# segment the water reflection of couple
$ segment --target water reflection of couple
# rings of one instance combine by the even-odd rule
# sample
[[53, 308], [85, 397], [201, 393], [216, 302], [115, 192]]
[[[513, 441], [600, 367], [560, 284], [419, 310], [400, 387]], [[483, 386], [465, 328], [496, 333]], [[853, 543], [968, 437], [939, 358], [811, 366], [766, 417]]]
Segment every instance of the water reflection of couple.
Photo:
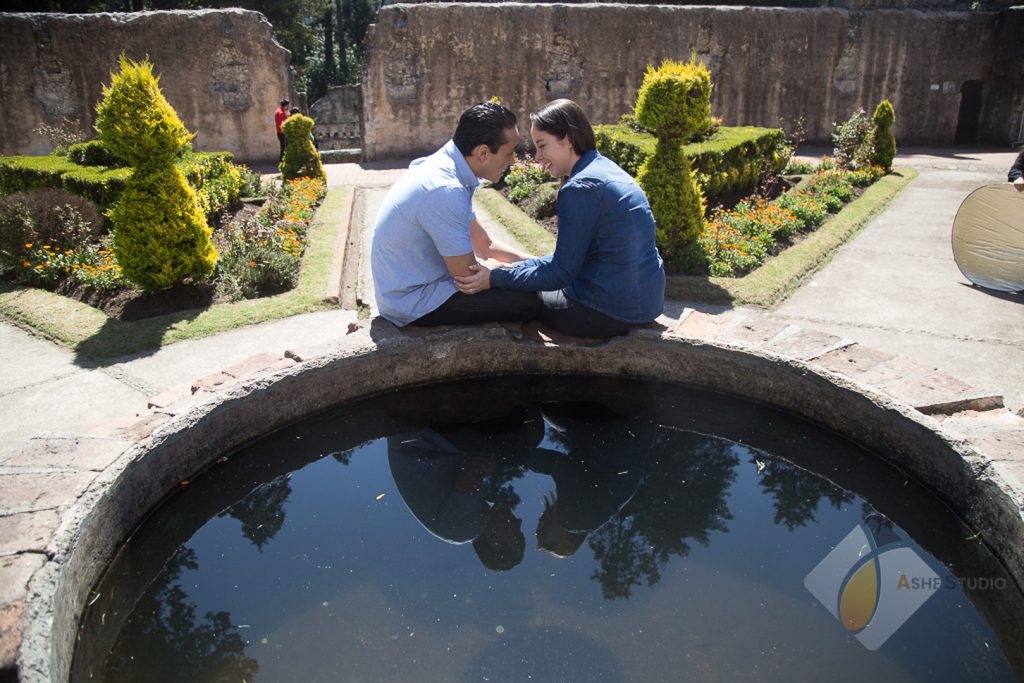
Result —
[[[511, 483], [529, 470], [552, 477], [556, 490], [545, 496], [545, 504], [536, 529], [537, 547], [561, 558], [574, 554], [589, 534], [615, 516], [633, 496], [644, 476], [646, 455], [654, 441], [655, 427], [649, 422], [630, 422], [628, 430], [621, 419], [610, 419], [609, 411], [596, 404], [546, 404], [540, 409], [520, 409], [504, 420], [463, 426], [420, 430], [416, 434], [388, 437], [389, 464], [398, 489], [413, 515], [434, 536], [454, 544], [471, 543], [482, 563], [492, 570], [507, 570], [523, 560], [525, 544], [521, 520], [513, 513], [520, 500]], [[547, 423], [549, 447], [541, 447]]]

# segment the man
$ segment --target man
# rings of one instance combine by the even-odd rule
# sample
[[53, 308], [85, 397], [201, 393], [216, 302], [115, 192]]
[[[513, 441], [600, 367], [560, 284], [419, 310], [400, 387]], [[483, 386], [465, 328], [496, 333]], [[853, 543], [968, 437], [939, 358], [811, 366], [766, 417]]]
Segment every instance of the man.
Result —
[[285, 149], [287, 140], [281, 129], [282, 124], [286, 121], [289, 116], [289, 106], [290, 102], [286, 99], [281, 99], [278, 110], [275, 110], [274, 116], [277, 136], [280, 148], [279, 163], [283, 160], [283, 156]]
[[457, 291], [452, 277], [471, 274], [469, 265], [477, 263], [477, 256], [495, 266], [525, 260], [531, 256], [495, 243], [476, 219], [471, 200], [480, 178], [496, 182], [512, 162], [519, 137], [515, 113], [496, 102], [483, 102], [468, 109], [461, 116], [453, 138], [434, 154], [414, 161], [406, 174], [388, 191], [377, 217], [372, 246], [371, 262], [377, 305], [382, 316], [398, 326], [471, 324], [494, 321], [524, 321], [535, 316], [542, 307], [537, 293], [495, 289], [472, 295]]
[[1020, 192], [1024, 192], [1024, 148], [1022, 150], [1011, 167], [1008, 173], [1008, 181], [1012, 183], [1016, 190]]
[[494, 456], [489, 454], [463, 452], [435, 430], [427, 428], [414, 433], [388, 437], [388, 462], [398, 491], [412, 514], [430, 534], [455, 546], [470, 543], [484, 567], [497, 571], [508, 570], [522, 562], [525, 551], [525, 538], [521, 528], [522, 522], [513, 512], [514, 505], [500, 496], [503, 478]]

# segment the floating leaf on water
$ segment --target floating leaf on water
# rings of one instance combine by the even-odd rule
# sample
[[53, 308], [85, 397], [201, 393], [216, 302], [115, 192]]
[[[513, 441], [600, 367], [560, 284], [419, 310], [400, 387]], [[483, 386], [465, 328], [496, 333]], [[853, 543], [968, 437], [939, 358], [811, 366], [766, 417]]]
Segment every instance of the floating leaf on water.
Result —
[[380, 494], [376, 496], [376, 500], [378, 501], [382, 499], [385, 495], [385, 493], [380, 493]]

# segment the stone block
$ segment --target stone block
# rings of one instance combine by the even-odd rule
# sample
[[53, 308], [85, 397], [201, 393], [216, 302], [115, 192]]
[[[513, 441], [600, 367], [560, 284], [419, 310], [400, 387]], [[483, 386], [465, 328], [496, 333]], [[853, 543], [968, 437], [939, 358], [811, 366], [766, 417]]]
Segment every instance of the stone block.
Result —
[[155, 430], [170, 419], [170, 415], [163, 413], [150, 413], [142, 415], [128, 416], [97, 425], [89, 429], [88, 433], [100, 436], [107, 436], [117, 438], [129, 442], [137, 442], [150, 437]]
[[58, 508], [69, 505], [79, 498], [96, 476], [95, 472], [85, 471], [83, 472], [44, 472], [8, 473], [0, 474], [0, 514], [10, 514]]
[[147, 407], [151, 409], [167, 409], [185, 402], [190, 402], [192, 399], [193, 392], [190, 386], [182, 385], [164, 391], [148, 400]]
[[0, 556], [10, 555], [29, 552], [36, 553], [44, 553], [57, 529], [60, 521], [59, 516], [55, 510], [45, 510], [41, 511], [16, 514], [0, 517]]
[[723, 330], [717, 339], [729, 343], [735, 343], [746, 346], [761, 347], [785, 332], [792, 332], [799, 328], [776, 319], [754, 316], [750, 316]]
[[1024, 464], [1024, 429], [1013, 429], [1011, 430], [990, 431], [972, 434], [969, 438], [969, 443], [994, 460], [1003, 460], [1014, 461]]
[[[1011, 461], [996, 461], [992, 463], [991, 467], [1006, 480], [1010, 487], [1018, 492], [1024, 493], [1024, 461], [1016, 460]], [[1024, 498], [1018, 498], [1021, 512], [1024, 515]]]
[[23, 601], [12, 603], [0, 604], [0, 681], [16, 681], [20, 679], [17, 663], [17, 656], [22, 640], [22, 636], [25, 625], [25, 613], [28, 605]]
[[607, 343], [608, 339], [578, 337], [561, 333], [536, 320], [532, 320], [522, 324], [523, 340], [540, 342], [547, 346], [555, 346], [567, 344], [572, 344], [584, 346], [595, 346]]
[[822, 355], [854, 344], [854, 342], [834, 335], [814, 330], [798, 329], [797, 331], [775, 339], [767, 343], [764, 348], [782, 355], [802, 360], [808, 360]]
[[944, 372], [923, 365], [913, 360], [901, 356], [897, 356], [877, 364], [861, 373], [858, 379], [879, 389], [927, 414], [943, 413], [948, 414], [966, 409], [983, 410], [1002, 406], [1002, 397], [975, 388]]
[[225, 372], [216, 372], [208, 375], [193, 382], [191, 386], [191, 392], [194, 394], [200, 391], [215, 392], [236, 381], [236, 378]]
[[813, 364], [828, 370], [854, 378], [858, 377], [877, 365], [895, 357], [894, 355], [854, 343], [810, 359]]
[[31, 439], [28, 444], [16, 453], [0, 461], [0, 465], [7, 467], [60, 468], [101, 471], [116, 459], [130, 445], [126, 442], [118, 439], [85, 436], [79, 437], [39, 437]]
[[0, 558], [0, 605], [12, 603], [24, 600], [28, 597], [28, 584], [35, 572], [43, 566], [47, 560], [46, 555], [39, 553], [25, 553]]
[[329, 356], [337, 352], [342, 347], [336, 342], [331, 342], [320, 344], [294, 347], [286, 350], [284, 356], [295, 363], [299, 363], [306, 362], [312, 359]]
[[1006, 408], [983, 411], [976, 411], [970, 410], [958, 412], [948, 416], [940, 418], [944, 428], [959, 433], [970, 439], [974, 434], [994, 431], [1017, 430], [1024, 430], [1024, 419]]
[[745, 317], [734, 310], [730, 310], [717, 314], [711, 314], [696, 310], [692, 310], [682, 315], [680, 323], [672, 333], [677, 336], [705, 341], [709, 341], [717, 338], [732, 324], [737, 323]]
[[263, 352], [252, 356], [223, 370], [223, 373], [238, 379], [246, 379], [262, 373], [270, 372], [294, 366], [296, 362], [294, 359], [267, 352]]

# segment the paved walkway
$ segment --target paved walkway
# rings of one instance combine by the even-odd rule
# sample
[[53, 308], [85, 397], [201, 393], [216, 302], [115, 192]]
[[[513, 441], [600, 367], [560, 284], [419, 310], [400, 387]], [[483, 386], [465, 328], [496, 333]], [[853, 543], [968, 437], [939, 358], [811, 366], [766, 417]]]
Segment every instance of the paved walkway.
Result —
[[1013, 152], [921, 149], [899, 156], [896, 165], [913, 167], [921, 174], [884, 213], [837, 253], [831, 262], [770, 315], [809, 329], [817, 329], [850, 338], [875, 348], [903, 355], [943, 370], [979, 388], [986, 388], [1003, 395], [1007, 406], [1016, 411], [1024, 409], [1024, 295], [1006, 295], [971, 286], [954, 263], [950, 243], [951, 228], [957, 209], [965, 197], [980, 186], [1006, 181], [1006, 172], [1016, 156]]
[[[975, 386], [1003, 394], [1013, 410], [1024, 409], [1024, 308], [1020, 296], [998, 296], [970, 286], [954, 266], [948, 244], [949, 230], [959, 202], [975, 187], [1003, 180], [1014, 154], [1000, 151], [916, 150], [897, 159], [897, 165], [914, 166], [922, 174], [885, 214], [874, 222], [789, 300], [768, 315], [811, 329], [820, 329], [937, 367]], [[99, 368], [76, 361], [74, 354], [0, 321], [0, 467], [33, 437], [45, 433], [78, 432], [116, 416], [144, 412], [152, 398], [264, 351], [279, 356], [290, 345], [328, 343], [344, 336], [356, 313], [342, 310], [303, 315], [250, 327], [208, 338], [181, 342]], [[340, 164], [327, 166], [329, 184], [366, 188], [363, 211], [356, 213], [364, 230], [371, 225], [383, 190], [402, 174], [404, 162], [373, 164]], [[669, 302], [669, 312], [677, 315], [688, 302]]]

